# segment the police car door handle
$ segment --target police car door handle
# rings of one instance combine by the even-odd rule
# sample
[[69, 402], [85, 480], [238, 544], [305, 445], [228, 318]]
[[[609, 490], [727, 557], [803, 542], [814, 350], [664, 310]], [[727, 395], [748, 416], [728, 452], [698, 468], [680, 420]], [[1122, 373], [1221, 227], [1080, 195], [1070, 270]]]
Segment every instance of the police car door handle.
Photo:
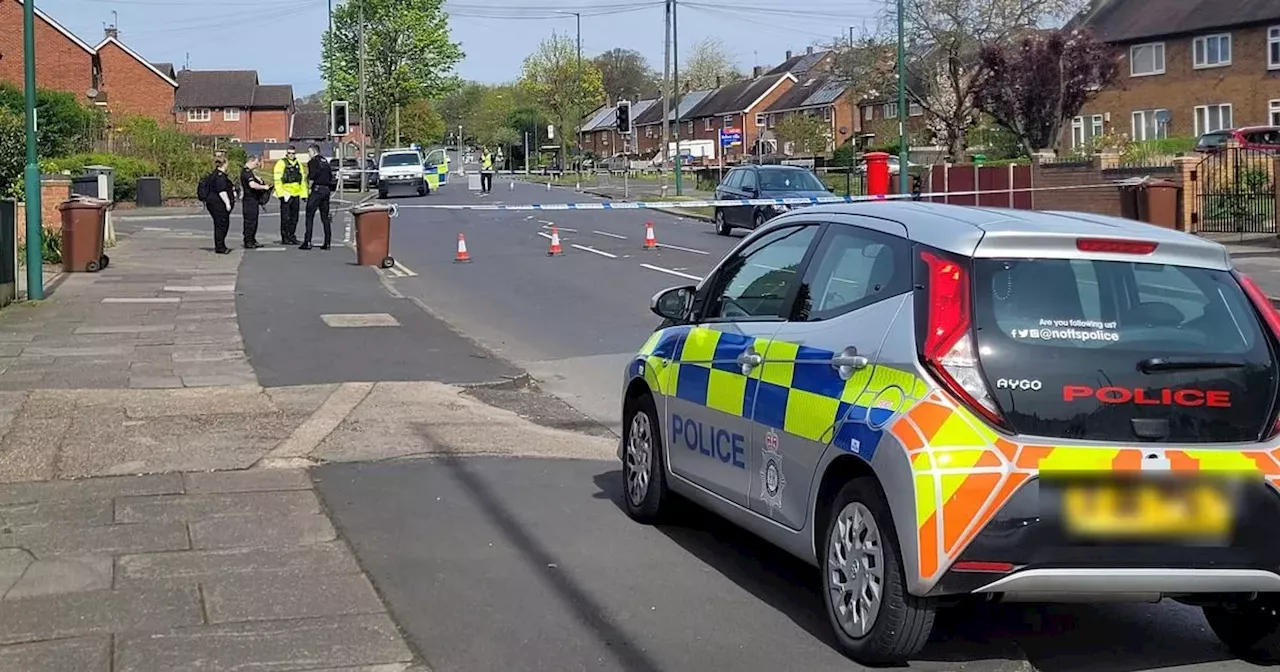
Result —
[[749, 373], [754, 368], [762, 364], [763, 358], [760, 354], [753, 351], [745, 351], [737, 357], [737, 362], [741, 367], [744, 375]]
[[841, 378], [846, 380], [851, 377], [856, 370], [862, 369], [869, 365], [869, 360], [865, 357], [857, 354], [856, 348], [849, 347], [840, 353], [834, 356], [831, 361], [833, 367], [836, 368]]

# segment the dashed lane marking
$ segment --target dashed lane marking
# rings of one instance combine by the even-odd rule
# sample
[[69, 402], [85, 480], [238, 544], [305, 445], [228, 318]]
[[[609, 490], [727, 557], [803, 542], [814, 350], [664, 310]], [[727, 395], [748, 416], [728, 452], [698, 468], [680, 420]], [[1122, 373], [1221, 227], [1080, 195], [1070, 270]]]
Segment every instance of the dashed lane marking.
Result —
[[702, 281], [702, 277], [674, 270], [656, 266], [646, 263], [642, 263], [640, 266], [647, 269], [696, 281]]
[[606, 252], [587, 246], [576, 244], [571, 244], [570, 246], [577, 249], [593, 253], [607, 258], [616, 259], [617, 255]]
[[327, 326], [338, 328], [384, 327], [397, 327], [401, 325], [395, 317], [387, 313], [374, 313], [370, 314], [321, 314], [321, 318]]
[[151, 297], [147, 298], [139, 297], [135, 298], [129, 297], [109, 297], [102, 299], [102, 304], [169, 304], [178, 303], [182, 300], [177, 297]]
[[658, 248], [668, 249], [672, 249], [703, 255], [709, 255], [709, 252], [680, 246], [662, 243], [658, 243]]
[[232, 292], [236, 289], [234, 285], [195, 286], [178, 286], [164, 286], [162, 291], [171, 292], [204, 293], [207, 292]]
[[554, 223], [546, 223], [541, 227], [544, 229], [556, 228], [557, 230], [563, 232], [576, 233], [580, 232], [576, 229], [556, 226]]
[[613, 233], [596, 230], [593, 230], [592, 233], [612, 238], [624, 240], [628, 238], [625, 236]]

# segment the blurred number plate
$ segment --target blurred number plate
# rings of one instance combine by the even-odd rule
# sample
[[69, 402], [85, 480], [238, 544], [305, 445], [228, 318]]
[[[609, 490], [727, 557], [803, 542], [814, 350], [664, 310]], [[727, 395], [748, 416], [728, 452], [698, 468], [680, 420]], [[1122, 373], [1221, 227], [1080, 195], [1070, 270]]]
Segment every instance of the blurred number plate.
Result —
[[1154, 539], [1220, 537], [1230, 533], [1234, 519], [1233, 499], [1223, 483], [1202, 482], [1166, 483], [1094, 483], [1065, 485], [1062, 492], [1062, 510], [1067, 531], [1080, 537], [1103, 538]]

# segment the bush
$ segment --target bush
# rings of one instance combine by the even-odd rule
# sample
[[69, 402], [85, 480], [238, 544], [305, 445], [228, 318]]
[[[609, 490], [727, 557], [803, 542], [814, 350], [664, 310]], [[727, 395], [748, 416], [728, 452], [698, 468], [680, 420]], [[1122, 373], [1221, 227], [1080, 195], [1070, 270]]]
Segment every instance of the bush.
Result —
[[[37, 93], [36, 107], [39, 121], [37, 130], [38, 142], [41, 155], [48, 157], [62, 156], [88, 150], [94, 138], [100, 137], [105, 125], [104, 115], [96, 109], [80, 104], [74, 94], [66, 92], [40, 89]], [[25, 103], [23, 91], [15, 85], [4, 83], [0, 85], [0, 107], [24, 119]]]
[[17, 115], [6, 109], [0, 107], [0, 197], [21, 193], [24, 175], [26, 146], [25, 139], [24, 119], [21, 115]]
[[159, 176], [159, 167], [153, 162], [136, 158], [103, 153], [91, 153], [89, 154], [79, 154], [51, 161], [49, 166], [56, 172], [68, 171], [77, 175], [83, 172], [85, 166], [102, 165], [114, 168], [115, 187], [113, 197], [115, 201], [133, 200], [137, 193], [137, 182], [139, 177]]

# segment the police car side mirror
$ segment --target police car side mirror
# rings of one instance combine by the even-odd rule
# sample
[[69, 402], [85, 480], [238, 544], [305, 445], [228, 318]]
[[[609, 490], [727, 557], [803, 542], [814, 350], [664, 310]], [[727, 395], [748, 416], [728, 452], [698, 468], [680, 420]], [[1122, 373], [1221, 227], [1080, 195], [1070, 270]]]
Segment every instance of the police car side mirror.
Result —
[[679, 321], [687, 320], [691, 309], [696, 288], [692, 286], [683, 286], [663, 290], [654, 295], [651, 301], [651, 311], [662, 318]]

